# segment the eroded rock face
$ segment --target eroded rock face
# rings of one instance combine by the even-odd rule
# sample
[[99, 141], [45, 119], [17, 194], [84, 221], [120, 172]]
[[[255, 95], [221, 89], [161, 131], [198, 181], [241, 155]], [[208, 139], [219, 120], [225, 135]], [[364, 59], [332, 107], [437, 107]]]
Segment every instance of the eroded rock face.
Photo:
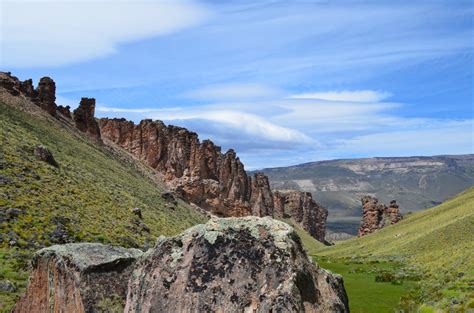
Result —
[[370, 196], [365, 196], [361, 198], [362, 208], [363, 214], [361, 224], [358, 233], [359, 237], [372, 233], [382, 228], [386, 225], [396, 223], [402, 219], [402, 216], [399, 211], [399, 207], [394, 199], [390, 202], [390, 206], [388, 209], [383, 203], [379, 203], [377, 198]]
[[183, 128], [172, 126], [166, 126], [162, 121], [143, 120], [137, 125], [124, 119], [100, 119], [99, 124], [102, 137], [126, 150], [163, 174], [166, 181], [172, 190], [186, 200], [193, 203], [217, 216], [224, 217], [238, 217], [251, 215], [285, 217], [285, 211], [289, 212], [287, 217], [294, 217], [313, 237], [324, 242], [325, 224], [328, 211], [317, 204], [308, 193], [294, 192], [286, 195], [281, 199], [273, 195], [268, 179], [263, 173], [257, 173], [251, 178], [246, 172], [244, 166], [232, 149], [223, 154], [220, 147], [216, 146], [212, 141], [206, 140], [200, 142], [196, 133]]
[[49, 77], [44, 77], [39, 80], [38, 86], [36, 90], [36, 97], [35, 102], [43, 109], [52, 115], [55, 115], [57, 106], [55, 105], [56, 95], [55, 97], [56, 87], [55, 82]]
[[108, 246], [92, 243], [75, 243], [49, 247], [38, 251], [33, 258], [33, 269], [26, 292], [16, 305], [13, 312], [22, 313], [36, 312], [40, 313], [45, 312], [97, 312], [112, 308], [104, 306], [113, 304], [115, 308], [124, 308], [127, 290], [127, 282], [132, 270], [132, 266], [138, 257], [143, 253], [139, 250]]
[[300, 223], [305, 230], [307, 230], [310, 235], [322, 242], [325, 242], [325, 237], [326, 223], [328, 212], [325, 208], [320, 205], [313, 200], [311, 193], [298, 191], [290, 191], [285, 194], [285, 214], [290, 215], [296, 222]]
[[95, 102], [96, 102], [94, 98], [82, 98], [78, 108], [74, 110], [73, 118], [77, 129], [89, 135], [93, 139], [97, 141], [101, 141], [101, 134], [100, 130], [99, 125], [94, 116], [95, 112]]
[[15, 96], [24, 96], [49, 113], [54, 116], [56, 113], [57, 106], [55, 102], [56, 98], [55, 94], [56, 90], [55, 82], [51, 78], [47, 77], [41, 78], [36, 89], [34, 89], [32, 80], [28, 79], [22, 82], [16, 76], [12, 76], [10, 72], [0, 72], [0, 86], [7, 90], [11, 94]]
[[299, 238], [288, 224], [268, 218], [246, 217], [237, 218], [214, 219], [203, 225], [199, 225], [189, 229], [179, 236], [170, 238], [159, 238], [154, 248], [146, 253], [136, 264], [129, 282], [125, 312], [143, 313], [148, 312], [278, 312], [348, 312], [348, 302], [341, 277], [320, 268], [309, 260], [303, 249]]

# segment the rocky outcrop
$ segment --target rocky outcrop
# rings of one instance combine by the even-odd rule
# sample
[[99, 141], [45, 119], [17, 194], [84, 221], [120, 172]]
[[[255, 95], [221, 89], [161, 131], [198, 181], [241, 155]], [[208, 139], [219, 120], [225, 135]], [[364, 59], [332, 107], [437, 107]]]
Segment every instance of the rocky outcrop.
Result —
[[123, 310], [126, 298], [128, 279], [132, 271], [132, 266], [138, 257], [143, 254], [140, 250], [106, 246], [101, 244], [85, 243], [77, 243], [54, 246], [43, 249], [36, 253], [33, 259], [33, 269], [25, 295], [19, 300], [13, 311], [17, 313], [38, 312], [73, 312], [78, 313], [82, 312], [117, 311]]
[[402, 219], [402, 216], [399, 211], [399, 207], [394, 199], [390, 203], [390, 207], [387, 208], [383, 203], [379, 203], [377, 198], [370, 196], [365, 196], [361, 198], [362, 208], [363, 214], [361, 224], [358, 233], [359, 237], [372, 233], [382, 228], [386, 225], [396, 223]]
[[124, 119], [100, 119], [98, 123], [94, 116], [95, 112], [95, 98], [82, 98], [78, 108], [71, 114], [69, 106], [64, 107], [55, 105], [55, 83], [50, 77], [44, 77], [40, 80], [37, 90], [33, 89], [32, 79], [21, 82], [9, 73], [0, 72], [0, 86], [6, 89], [9, 93], [26, 97], [54, 116], [73, 120], [77, 129], [97, 142], [102, 143], [102, 138], [119, 146], [161, 173], [173, 192], [187, 201], [196, 205], [210, 213], [222, 217], [237, 217], [250, 215], [284, 217], [286, 213], [284, 207], [288, 205], [288, 216], [293, 218], [316, 239], [324, 241], [325, 222], [320, 219], [327, 217], [327, 211], [312, 200], [310, 195], [303, 193], [293, 193], [288, 195], [288, 199], [281, 199], [273, 196], [267, 176], [262, 173], [255, 173], [253, 177], [247, 174], [241, 161], [232, 149], [222, 154], [221, 148], [209, 140], [200, 141], [197, 134], [181, 127], [167, 126], [162, 121], [143, 120], [137, 125]]
[[44, 77], [40, 79], [38, 86], [36, 90], [36, 96], [35, 101], [39, 106], [50, 114], [55, 116], [57, 106], [55, 102], [56, 98], [55, 94], [56, 90], [56, 86], [54, 81], [48, 77]]
[[160, 238], [155, 247], [136, 263], [134, 271], [129, 282], [125, 312], [141, 313], [148, 312], [257, 312], [348, 312], [347, 298], [341, 277], [327, 272], [309, 260], [303, 249], [299, 238], [288, 224], [268, 218], [247, 217], [239, 218], [213, 219], [206, 224], [193, 227], [179, 236], [171, 238]]
[[[284, 196], [284, 201], [283, 216], [288, 216], [294, 219], [298, 223], [312, 236], [318, 240], [325, 243], [326, 222], [328, 213], [327, 209], [324, 208], [313, 200], [311, 193], [298, 191], [290, 191], [285, 193], [279, 193], [279, 197]], [[280, 200], [276, 201], [280, 203]]]
[[101, 134], [100, 130], [99, 125], [94, 116], [95, 112], [95, 102], [96, 102], [94, 98], [82, 98], [80, 102], [79, 106], [73, 113], [73, 118], [77, 129], [87, 134], [93, 139], [97, 141], [101, 141]]
[[303, 248], [299, 237], [289, 225], [270, 218], [247, 217], [239, 218], [212, 219], [204, 225], [196, 225], [174, 238], [159, 237], [155, 246], [144, 254], [138, 250], [87, 243], [58, 245], [43, 249], [36, 253], [33, 259], [33, 269], [26, 292], [12, 311], [17, 313], [36, 312], [132, 312], [136, 313], [163, 312], [340, 312], [349, 312], [348, 301], [342, 278], [323, 269], [309, 259]]
[[390, 203], [389, 207], [386, 210], [385, 214], [388, 218], [390, 222], [390, 224], [394, 224], [401, 220], [403, 217], [400, 212], [399, 207], [399, 206], [396, 201], [397, 200], [391, 200]]
[[100, 130], [102, 138], [119, 146], [163, 174], [165, 180], [173, 191], [184, 199], [220, 217], [236, 217], [252, 215], [258, 216], [293, 217], [299, 223], [314, 237], [319, 240], [324, 241], [325, 226], [327, 211], [315, 202], [309, 193], [297, 192], [290, 193], [282, 199], [272, 193], [268, 179], [263, 173], [255, 173], [253, 177], [247, 174], [242, 163], [232, 149], [223, 154], [220, 147], [216, 146], [212, 141], [206, 140], [200, 142], [196, 133], [188, 131], [187, 129], [173, 126], [166, 126], [162, 121], [143, 120], [138, 124], [122, 119], [109, 119], [105, 118], [99, 120]]

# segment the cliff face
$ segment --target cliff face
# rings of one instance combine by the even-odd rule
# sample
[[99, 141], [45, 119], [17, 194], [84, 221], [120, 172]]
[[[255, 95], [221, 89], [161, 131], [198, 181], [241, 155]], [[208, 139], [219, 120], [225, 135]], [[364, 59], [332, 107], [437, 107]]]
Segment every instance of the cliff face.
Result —
[[362, 205], [363, 215], [360, 227], [358, 233], [359, 237], [372, 233], [382, 228], [386, 225], [390, 224], [394, 224], [401, 220], [402, 216], [399, 211], [399, 207], [394, 199], [392, 200], [389, 207], [386, 207], [383, 203], [379, 203], [377, 198], [370, 196], [365, 196], [361, 198]]
[[102, 138], [121, 147], [163, 174], [165, 180], [175, 193], [187, 200], [218, 216], [225, 217], [235, 217], [251, 215], [259, 216], [292, 217], [299, 223], [314, 237], [320, 241], [324, 241], [327, 210], [316, 203], [309, 193], [294, 191], [276, 196], [272, 193], [268, 179], [263, 173], [255, 173], [253, 177], [247, 174], [242, 163], [236, 155], [235, 151], [230, 150], [223, 154], [220, 147], [208, 140], [200, 141], [196, 133], [183, 128], [172, 126], [167, 126], [161, 121], [144, 120], [136, 125], [132, 122], [124, 119], [109, 119], [105, 118], [99, 120], [100, 130]]

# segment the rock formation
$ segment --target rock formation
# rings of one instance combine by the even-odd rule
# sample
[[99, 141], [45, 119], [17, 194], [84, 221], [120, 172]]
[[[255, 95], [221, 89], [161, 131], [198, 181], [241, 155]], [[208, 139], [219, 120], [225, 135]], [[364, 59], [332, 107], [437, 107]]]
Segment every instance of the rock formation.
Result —
[[192, 227], [179, 236], [170, 238], [159, 238], [154, 248], [148, 252], [137, 262], [129, 283], [125, 312], [133, 313], [152, 312], [305, 312], [348, 312], [348, 302], [341, 277], [320, 268], [309, 260], [302, 246], [299, 238], [289, 225], [270, 218], [247, 217], [239, 218], [214, 219], [205, 224]]
[[76, 126], [76, 128], [90, 136], [93, 139], [97, 141], [101, 141], [101, 134], [100, 130], [99, 125], [94, 116], [95, 112], [95, 104], [96, 100], [93, 98], [82, 98], [78, 108], [74, 110], [73, 114], [73, 118]]
[[391, 224], [394, 224], [401, 220], [403, 217], [400, 212], [399, 207], [399, 206], [396, 202], [396, 200], [391, 200], [390, 203], [389, 207], [386, 210], [385, 215], [388, 216], [389, 220]]
[[55, 102], [56, 98], [55, 94], [56, 90], [56, 86], [54, 81], [48, 77], [44, 77], [39, 80], [38, 86], [36, 90], [36, 95], [35, 102], [43, 109], [52, 115], [55, 115], [57, 106]]
[[14, 313], [39, 312], [132, 312], [136, 313], [157, 312], [348, 312], [348, 301], [341, 277], [327, 271], [310, 261], [303, 248], [299, 237], [289, 225], [271, 218], [245, 217], [239, 218], [213, 219], [203, 225], [194, 226], [176, 237], [160, 237], [154, 247], [144, 254], [140, 250], [106, 246], [101, 244], [79, 243], [54, 246], [40, 250], [33, 258], [33, 269], [26, 292], [13, 309]]
[[126, 299], [127, 287], [127, 281], [132, 271], [132, 266], [136, 259], [143, 254], [140, 250], [106, 246], [101, 244], [83, 243], [77, 243], [53, 246], [43, 249], [36, 253], [33, 259], [33, 269], [25, 295], [18, 301], [13, 311], [17, 313], [38, 312], [93, 312], [115, 310], [109, 306], [114, 305], [122, 310]]
[[363, 215], [360, 227], [358, 233], [359, 237], [372, 233], [384, 227], [388, 223], [392, 224], [396, 223], [403, 218], [399, 211], [399, 207], [394, 199], [390, 202], [390, 206], [388, 209], [383, 203], [379, 203], [377, 198], [370, 196], [365, 196], [361, 198]]
[[78, 107], [71, 116], [70, 107], [56, 106], [55, 101], [55, 83], [50, 77], [43, 77], [35, 90], [31, 79], [22, 82], [9, 73], [0, 72], [0, 86], [6, 89], [11, 94], [24, 96], [54, 116], [61, 116], [74, 121], [76, 128], [97, 142], [102, 143], [102, 138], [119, 146], [161, 173], [174, 193], [214, 215], [225, 217], [236, 217], [252, 215], [261, 216], [292, 217], [315, 238], [324, 242], [326, 210], [313, 201], [310, 194], [298, 192], [291, 193], [281, 198], [273, 195], [267, 176], [262, 173], [256, 173], [252, 178], [247, 174], [241, 161], [232, 148], [223, 154], [220, 148], [209, 140], [200, 141], [197, 134], [181, 127], [167, 126], [162, 121], [143, 120], [137, 125], [124, 119], [100, 119], [98, 123], [94, 116], [95, 110], [95, 98], [82, 98]]
[[104, 118], [99, 120], [100, 130], [102, 138], [121, 147], [163, 174], [165, 180], [174, 192], [186, 200], [193, 203], [217, 216], [226, 217], [236, 217], [252, 215], [259, 216], [292, 217], [299, 223], [315, 238], [324, 242], [325, 226], [328, 211], [312, 200], [311, 194], [302, 192], [292, 192], [285, 195], [282, 201], [272, 193], [268, 179], [263, 173], [256, 173], [253, 178], [247, 174], [243, 165], [232, 149], [223, 154], [220, 148], [208, 140], [200, 141], [196, 133], [188, 131], [187, 129], [173, 126], [166, 126], [162, 121], [143, 120], [138, 124], [122, 119], [110, 119]]

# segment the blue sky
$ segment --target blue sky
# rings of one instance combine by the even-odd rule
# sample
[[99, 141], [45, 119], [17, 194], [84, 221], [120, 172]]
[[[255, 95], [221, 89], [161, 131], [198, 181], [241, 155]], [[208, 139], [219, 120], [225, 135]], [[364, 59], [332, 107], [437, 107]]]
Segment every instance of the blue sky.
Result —
[[210, 138], [225, 149], [235, 148], [248, 169], [288, 165], [317, 160], [340, 158], [474, 153], [473, 54], [473, 25], [474, 9], [471, 1], [257, 1], [83, 1], [1, 0], [0, 69], [11, 71], [21, 79], [51, 76], [57, 83], [58, 104], [68, 104], [75, 108], [81, 96], [95, 97], [98, 103], [96, 116], [125, 117], [137, 122], [143, 118], [161, 119], [168, 123], [187, 127], [199, 133], [201, 139]]

